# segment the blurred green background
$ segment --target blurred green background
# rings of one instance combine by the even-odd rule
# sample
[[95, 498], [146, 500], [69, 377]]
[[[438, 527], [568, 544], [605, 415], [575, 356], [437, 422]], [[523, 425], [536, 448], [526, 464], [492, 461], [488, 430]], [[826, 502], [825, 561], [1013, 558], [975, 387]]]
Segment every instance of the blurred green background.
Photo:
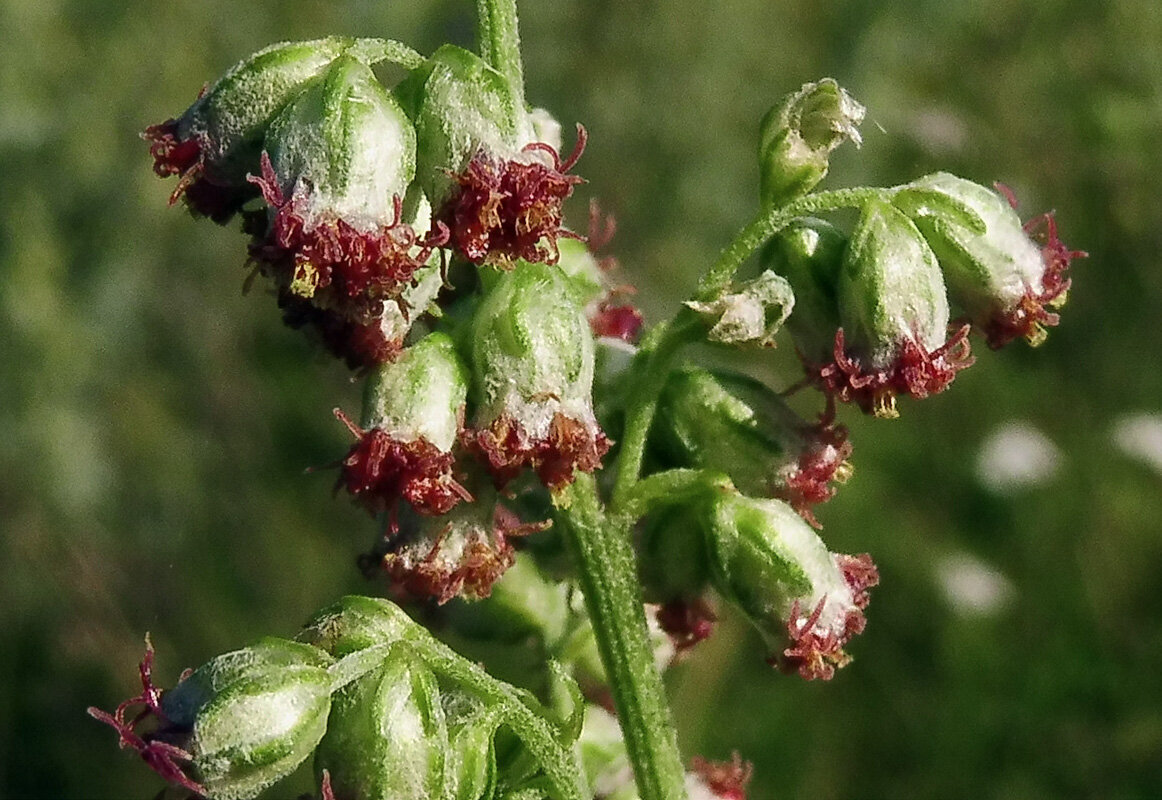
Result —
[[[1162, 5], [1155, 0], [978, 0], [581, 2], [527, 1], [522, 18], [529, 100], [588, 126], [591, 139], [580, 170], [589, 180], [574, 211], [596, 195], [621, 223], [614, 246], [651, 320], [669, 313], [755, 205], [754, 134], [763, 111], [802, 82], [831, 74], [869, 107], [864, 148], [838, 151], [829, 185], [898, 183], [939, 168], [1015, 188], [1026, 216], [1055, 207], [1064, 240], [1092, 256], [1076, 264], [1070, 305], [1044, 347], [986, 351], [944, 396], [905, 406], [897, 423], [850, 416], [857, 475], [819, 515], [834, 550], [873, 553], [884, 578], [870, 605], [868, 631], [851, 646], [857, 661], [829, 684], [808, 684], [770, 672], [756, 636], [732, 620], [670, 675], [685, 751], [723, 759], [735, 749], [756, 765], [751, 797], [1101, 798], [1162, 796], [1162, 180]], [[470, 2], [3, 0], [0, 12], [0, 330], [0, 797], [151, 797], [161, 783], [83, 710], [131, 696], [144, 632], [152, 631], [161, 682], [171, 684], [180, 670], [266, 634], [290, 635], [315, 610], [346, 591], [382, 591], [359, 578], [352, 559], [370, 543], [371, 522], [330, 491], [331, 476], [302, 470], [334, 461], [349, 441], [330, 408], [357, 409], [358, 386], [281, 322], [262, 290], [241, 296], [243, 237], [165, 206], [170, 184], [154, 178], [139, 130], [183, 110], [202, 86], [240, 58], [272, 41], [337, 33], [396, 37], [428, 53], [443, 41], [472, 42]], [[786, 384], [794, 373], [789, 346], [770, 356], [770, 368]]]

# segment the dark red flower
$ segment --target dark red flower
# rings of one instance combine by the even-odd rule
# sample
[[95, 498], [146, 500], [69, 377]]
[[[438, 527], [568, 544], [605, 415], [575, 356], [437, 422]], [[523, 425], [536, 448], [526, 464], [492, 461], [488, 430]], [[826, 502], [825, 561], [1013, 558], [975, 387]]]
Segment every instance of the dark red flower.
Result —
[[595, 422], [589, 424], [558, 411], [554, 413], [543, 436], [529, 430], [510, 414], [501, 414], [485, 429], [466, 429], [462, 437], [467, 448], [478, 455], [493, 475], [497, 486], [502, 487], [518, 475], [525, 466], [533, 468], [542, 482], [551, 489], [559, 489], [573, 482], [575, 469], [590, 473], [598, 468], [611, 443]]
[[[481, 150], [474, 156], [463, 174], [452, 175], [456, 185], [452, 194], [435, 216], [436, 224], [449, 228], [451, 245], [469, 261], [507, 268], [516, 258], [534, 262], [555, 263], [558, 257], [556, 241], [561, 236], [580, 238], [563, 228], [562, 205], [582, 178], [567, 174], [583, 153], [587, 136], [584, 128], [579, 125], [576, 146], [564, 163], [554, 148], [540, 141], [529, 144], [521, 151], [527, 156], [520, 160], [499, 160]], [[537, 156], [548, 155], [551, 166]]]
[[785, 628], [791, 644], [782, 653], [771, 658], [770, 662], [785, 672], [796, 672], [806, 680], [829, 680], [834, 677], [835, 670], [850, 662], [850, 656], [842, 649], [850, 639], [862, 632], [867, 623], [863, 612], [869, 601], [868, 590], [879, 583], [878, 572], [867, 553], [858, 556], [836, 555], [836, 560], [852, 593], [852, 605], [843, 616], [842, 627], [819, 625], [828, 600], [825, 595], [809, 613], [795, 600]]
[[246, 201], [257, 195], [257, 191], [248, 184], [228, 181], [215, 176], [207, 163], [200, 140], [195, 136], [183, 139], [178, 135], [178, 120], [171, 119], [147, 128], [141, 135], [150, 145], [150, 153], [154, 160], [154, 172], [160, 177], [179, 176], [178, 183], [168, 200], [171, 206], [183, 198], [192, 213], [207, 217], [220, 224], [227, 223]]
[[966, 324], [956, 329], [942, 346], [929, 351], [912, 339], [904, 339], [894, 360], [887, 368], [866, 368], [860, 360], [847, 352], [843, 328], [838, 329], [835, 335], [832, 361], [822, 364], [804, 363], [809, 379], [830, 397], [841, 401], [854, 403], [866, 412], [886, 417], [896, 417], [895, 397], [900, 394], [920, 399], [945, 390], [958, 372], [974, 363], [968, 338], [970, 326]]
[[753, 768], [751, 764], [742, 760], [739, 754], [734, 752], [730, 762], [713, 762], [700, 757], [695, 757], [691, 760], [690, 769], [697, 774], [713, 794], [721, 800], [746, 800], [746, 787], [752, 776]]
[[461, 501], [471, 502], [473, 497], [453, 476], [454, 458], [451, 452], [443, 451], [422, 437], [407, 441], [401, 440], [378, 428], [366, 431], [357, 426], [337, 408], [334, 413], [348, 428], [357, 440], [341, 463], [342, 470], [335, 489], [345, 488], [356, 501], [375, 514], [393, 509], [400, 498], [406, 499], [420, 514], [435, 515], [445, 514]]

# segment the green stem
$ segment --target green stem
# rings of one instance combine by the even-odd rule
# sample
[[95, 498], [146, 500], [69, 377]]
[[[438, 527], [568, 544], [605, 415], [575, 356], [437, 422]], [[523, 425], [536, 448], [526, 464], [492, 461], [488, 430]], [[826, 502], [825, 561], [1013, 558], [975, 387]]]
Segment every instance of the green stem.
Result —
[[524, 87], [516, 0], [477, 0], [478, 45], [483, 59], [508, 79], [516, 91], [523, 106]]
[[684, 770], [671, 713], [649, 641], [633, 549], [630, 540], [630, 517], [607, 517], [598, 498], [596, 485], [591, 475], [579, 475], [574, 484], [561, 492], [557, 499], [560, 510], [557, 515], [572, 550], [603, 665], [604, 663], [641, 800], [680, 800], [686, 797]]
[[715, 264], [699, 281], [697, 300], [711, 300], [727, 288], [742, 263], [769, 238], [796, 218], [815, 213], [860, 206], [869, 200], [882, 197], [887, 190], [879, 188], [857, 188], [830, 191], [811, 194], [783, 206], [762, 211], [756, 219], [742, 229], [724, 250]]
[[626, 421], [622, 434], [612, 504], [615, 513], [621, 513], [640, 474], [649, 428], [652, 423], [658, 400], [677, 352], [686, 344], [694, 340], [701, 334], [703, 327], [695, 314], [684, 306], [671, 322], [659, 324], [652, 329], [638, 351], [632, 371], [637, 377], [626, 412]]

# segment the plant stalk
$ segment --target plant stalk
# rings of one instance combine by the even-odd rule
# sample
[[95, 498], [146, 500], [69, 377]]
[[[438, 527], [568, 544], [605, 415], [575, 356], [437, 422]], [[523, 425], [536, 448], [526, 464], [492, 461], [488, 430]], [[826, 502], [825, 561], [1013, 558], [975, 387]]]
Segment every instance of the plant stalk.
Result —
[[574, 484], [559, 493], [557, 516], [573, 554], [601, 658], [605, 668], [641, 800], [683, 800], [685, 796], [685, 774], [677, 742], [676, 729], [650, 644], [630, 534], [631, 517], [608, 517], [602, 508], [593, 476], [579, 473]]
[[516, 0], [477, 0], [477, 18], [478, 44], [482, 58], [505, 77], [516, 90], [522, 105], [524, 95], [523, 66], [521, 56]]

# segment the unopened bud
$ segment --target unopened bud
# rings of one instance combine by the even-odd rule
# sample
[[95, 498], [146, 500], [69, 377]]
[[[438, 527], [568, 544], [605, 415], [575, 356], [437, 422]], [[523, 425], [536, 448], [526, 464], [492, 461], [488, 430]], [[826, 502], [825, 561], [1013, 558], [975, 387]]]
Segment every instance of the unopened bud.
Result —
[[[1031, 226], [1023, 226], [1016, 212], [1013, 198], [948, 173], [933, 173], [898, 189], [892, 202], [912, 218], [936, 254], [943, 269], [952, 302], [967, 313], [973, 324], [984, 333], [990, 346], [997, 349], [1018, 336], [1035, 346], [1045, 339], [1047, 326], [1057, 325], [1058, 315], [1048, 309], [1063, 305], [1070, 282], [1065, 273], [1072, 259], [1086, 254], [1066, 248], [1057, 237], [1055, 224], [1051, 215], [1032, 221]], [[1039, 245], [1030, 237], [1030, 231], [1043, 222], [1047, 228], [1045, 244]]]
[[172, 727], [192, 729], [186, 748], [192, 757], [193, 767], [208, 797], [224, 800], [251, 797], [291, 772], [311, 754], [323, 736], [331, 704], [332, 679], [327, 668], [334, 662], [325, 652], [308, 645], [270, 637], [249, 648], [220, 655], [199, 668], [162, 697], [161, 710]]
[[850, 638], [863, 630], [868, 588], [879, 581], [870, 557], [831, 554], [813, 529], [788, 506], [777, 500], [758, 500], [723, 491], [710, 505], [707, 529], [710, 560], [716, 590], [742, 610], [774, 649], [770, 661], [785, 670], [798, 672], [802, 677], [828, 679], [850, 659], [842, 648]]
[[650, 440], [675, 466], [706, 468], [726, 474], [740, 491], [749, 495], [783, 499], [814, 525], [812, 506], [830, 499], [836, 493], [833, 484], [844, 482], [851, 472], [846, 428], [829, 421], [812, 424], [799, 417], [779, 395], [760, 382], [741, 375], [717, 374], [698, 368], [687, 368], [673, 372], [662, 393]]
[[445, 797], [445, 758], [448, 746], [448, 735], [435, 674], [404, 644], [395, 644], [381, 665], [348, 684], [335, 695], [325, 736], [319, 744], [315, 762], [316, 773], [327, 770], [336, 797], [352, 800], [412, 800], [416, 798]]
[[514, 270], [502, 275], [480, 304], [473, 322], [473, 365], [476, 379], [478, 411], [474, 429], [465, 434], [466, 442], [480, 454], [500, 486], [515, 477], [525, 465], [534, 469], [547, 487], [559, 488], [572, 482], [575, 470], [590, 472], [598, 467], [609, 444], [594, 415], [591, 395], [594, 372], [594, 340], [572, 282], [556, 267], [519, 261]]
[[814, 83], [807, 83], [768, 112], [761, 124], [759, 150], [761, 199], [765, 206], [780, 206], [811, 191], [828, 173], [830, 153], [848, 139], [858, 146], [862, 142], [858, 129], [866, 110], [831, 78]]

